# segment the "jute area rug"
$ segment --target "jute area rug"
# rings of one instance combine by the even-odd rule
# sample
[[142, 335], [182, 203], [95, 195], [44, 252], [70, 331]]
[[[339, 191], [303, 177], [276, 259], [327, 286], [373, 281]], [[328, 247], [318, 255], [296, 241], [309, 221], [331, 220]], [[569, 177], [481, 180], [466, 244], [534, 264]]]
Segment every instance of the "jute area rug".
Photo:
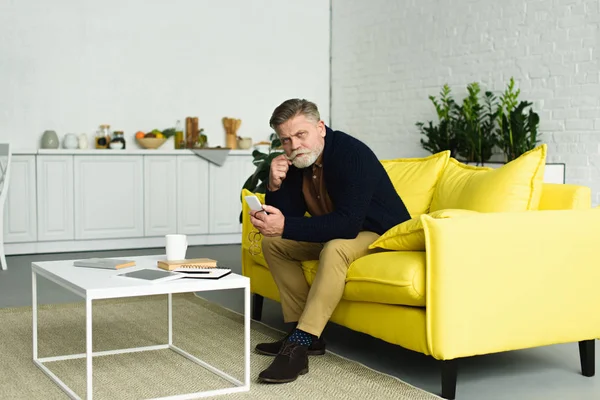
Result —
[[[267, 385], [256, 382], [257, 375], [270, 364], [272, 358], [256, 354], [251, 350], [251, 392], [213, 397], [220, 399], [360, 399], [431, 400], [439, 397], [416, 388], [393, 377], [376, 372], [360, 364], [328, 352], [325, 356], [310, 357], [309, 372], [291, 384]], [[93, 357], [94, 399], [137, 399], [159, 397], [229, 387], [230, 383], [170, 350], [157, 350], [144, 352]], [[243, 381], [243, 316], [190, 294], [173, 295], [173, 336], [174, 344], [203, 360]], [[101, 351], [164, 344], [168, 339], [166, 295], [95, 301], [93, 305], [93, 351]], [[25, 307], [0, 309], [0, 399], [65, 399], [69, 398], [32, 362], [32, 308]], [[85, 303], [40, 306], [38, 320], [39, 358], [80, 353], [85, 353]], [[44, 364], [80, 396], [85, 399], [85, 358]], [[262, 341], [268, 341], [282, 337], [282, 333], [253, 321], [251, 331], [251, 347]]]

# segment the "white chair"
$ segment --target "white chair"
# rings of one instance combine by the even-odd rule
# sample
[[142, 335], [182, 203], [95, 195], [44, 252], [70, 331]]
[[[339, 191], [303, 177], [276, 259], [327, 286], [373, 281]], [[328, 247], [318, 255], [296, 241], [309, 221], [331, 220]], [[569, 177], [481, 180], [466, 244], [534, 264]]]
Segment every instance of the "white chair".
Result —
[[7, 143], [0, 143], [0, 265], [3, 271], [7, 269], [7, 264], [4, 251], [4, 241], [3, 237], [4, 229], [3, 221], [4, 213], [4, 206], [6, 201], [9, 183], [10, 173], [11, 158], [10, 145]]

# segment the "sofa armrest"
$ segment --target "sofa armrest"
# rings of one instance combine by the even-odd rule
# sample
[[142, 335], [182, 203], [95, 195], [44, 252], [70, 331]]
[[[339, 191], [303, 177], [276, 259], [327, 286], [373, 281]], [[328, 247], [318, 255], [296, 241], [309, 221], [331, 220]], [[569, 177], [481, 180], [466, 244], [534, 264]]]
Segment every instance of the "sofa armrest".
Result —
[[434, 219], [426, 215], [422, 216], [426, 240], [426, 313], [428, 347], [435, 358], [444, 360], [475, 355], [591, 339], [600, 337], [600, 264], [598, 260], [600, 217], [600, 210], [590, 209], [477, 214], [449, 219]]
[[539, 209], [542, 210], [557, 210], [580, 209], [587, 209], [591, 208], [591, 189], [586, 186], [570, 184], [560, 184], [544, 183], [540, 200]]
[[[242, 201], [242, 227], [241, 248], [242, 270], [242, 275], [245, 276], [250, 277], [251, 273], [250, 269], [252, 264], [250, 260], [251, 256], [249, 250], [251, 245], [249, 233], [256, 230], [250, 221], [250, 209], [247, 203], [243, 200], [245, 195], [256, 195], [263, 204], [264, 202], [264, 194], [255, 194], [243, 188], [241, 195]], [[256, 238], [257, 242], [254, 248], [260, 251], [262, 244], [262, 235], [257, 235]]]

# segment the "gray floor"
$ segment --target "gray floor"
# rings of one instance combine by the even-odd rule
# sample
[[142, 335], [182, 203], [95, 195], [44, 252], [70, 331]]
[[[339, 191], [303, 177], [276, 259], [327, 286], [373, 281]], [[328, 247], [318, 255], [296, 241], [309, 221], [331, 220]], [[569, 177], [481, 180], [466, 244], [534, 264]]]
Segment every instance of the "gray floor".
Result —
[[[509, 399], [513, 400], [584, 399], [600, 399], [600, 376], [586, 378], [581, 375], [577, 344], [564, 344], [534, 349], [483, 356], [463, 360], [459, 365], [457, 400], [482, 400]], [[324, 333], [330, 351], [362, 363], [376, 370], [393, 375], [408, 383], [439, 395], [440, 381], [438, 366], [432, 359], [330, 323]], [[144, 249], [101, 252], [12, 256], [8, 257], [8, 271], [0, 271], [0, 307], [31, 306], [31, 262], [36, 261], [97, 257], [161, 254], [164, 249]], [[188, 257], [208, 257], [218, 259], [222, 264], [230, 266], [234, 271], [240, 273], [241, 269], [239, 246], [195, 246], [188, 250]], [[41, 278], [38, 282], [39, 292], [38, 298], [41, 303], [55, 303], [81, 301], [78, 297]], [[225, 293], [205, 293], [204, 297], [239, 312], [243, 312], [243, 297], [241, 291], [229, 291]], [[279, 329], [287, 329], [283, 323], [279, 304], [265, 299], [263, 322]], [[596, 357], [596, 369], [600, 371], [600, 357]]]

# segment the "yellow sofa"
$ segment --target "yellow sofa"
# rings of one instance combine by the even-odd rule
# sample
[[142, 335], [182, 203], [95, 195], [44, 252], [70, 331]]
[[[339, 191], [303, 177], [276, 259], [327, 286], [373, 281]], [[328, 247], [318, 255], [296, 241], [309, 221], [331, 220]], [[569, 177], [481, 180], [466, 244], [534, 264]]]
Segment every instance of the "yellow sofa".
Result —
[[[371, 246], [381, 251], [356, 260], [349, 268], [343, 297], [331, 318], [332, 322], [440, 360], [442, 380], [442, 398], [455, 398], [458, 359], [470, 356], [570, 342], [579, 342], [582, 372], [586, 376], [594, 376], [594, 339], [600, 337], [600, 314], [597, 309], [600, 299], [600, 269], [595, 263], [600, 212], [591, 208], [591, 189], [585, 186], [543, 183], [546, 149], [544, 145], [497, 169], [464, 165], [443, 152], [424, 158], [389, 160], [382, 161], [396, 188], [403, 198], [413, 218], [387, 232]], [[254, 294], [252, 317], [260, 321], [263, 297], [279, 301], [279, 294], [262, 254], [250, 250], [249, 233], [255, 230], [248, 219], [249, 208], [243, 204], [242, 274], [251, 278], [251, 290]], [[315, 277], [318, 260], [303, 262], [304, 273], [310, 285]], [[263, 202], [265, 195], [257, 194]]]

